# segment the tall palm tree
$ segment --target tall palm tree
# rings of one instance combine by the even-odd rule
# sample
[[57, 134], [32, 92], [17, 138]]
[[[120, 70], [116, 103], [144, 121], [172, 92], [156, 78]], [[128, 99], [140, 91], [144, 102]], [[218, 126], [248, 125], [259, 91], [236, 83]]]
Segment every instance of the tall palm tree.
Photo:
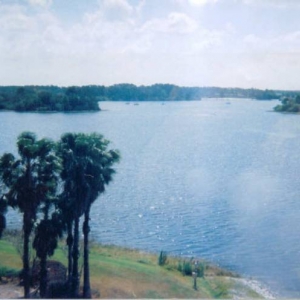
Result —
[[72, 259], [73, 264], [72, 269], [72, 297], [77, 297], [79, 292], [78, 260], [79, 254], [78, 246], [79, 240], [79, 219], [84, 214], [83, 234], [84, 232], [84, 289], [83, 296], [89, 298], [91, 297], [89, 277], [88, 235], [89, 233], [89, 218], [91, 205], [105, 189], [105, 185], [111, 181], [114, 171], [111, 166], [120, 159], [118, 151], [112, 150], [107, 150], [109, 143], [103, 136], [97, 133], [88, 134], [78, 133], [68, 133], [62, 136], [60, 143], [60, 152], [63, 162], [63, 167], [62, 178], [64, 181], [64, 195], [63, 199], [68, 202], [63, 205], [68, 205], [72, 207], [73, 216], [68, 212], [69, 220], [74, 219], [74, 225]]
[[[67, 133], [62, 136], [59, 144], [58, 151], [59, 155], [62, 159], [62, 170], [61, 177], [63, 181], [63, 191], [60, 198], [61, 200], [60, 206], [63, 212], [65, 221], [68, 228], [68, 236], [67, 240], [69, 248], [69, 264], [68, 268], [69, 272], [69, 284], [70, 296], [76, 299], [79, 295], [79, 270], [78, 266], [79, 252], [79, 221], [84, 212], [85, 187], [84, 176], [84, 161], [85, 155], [80, 144], [78, 141], [78, 137], [80, 134]], [[73, 229], [73, 233], [69, 232]]]
[[36, 135], [30, 132], [24, 132], [17, 138], [17, 145], [19, 158], [15, 158], [13, 154], [5, 153], [0, 159], [0, 173], [3, 181], [8, 191], [4, 196], [6, 200], [11, 207], [16, 208], [23, 214], [23, 232], [24, 236], [23, 247], [23, 268], [24, 290], [24, 297], [29, 299], [30, 293], [30, 280], [31, 282], [29, 259], [29, 239], [35, 223], [39, 206], [45, 198], [52, 183], [48, 181], [47, 171], [49, 160], [55, 160], [54, 149], [54, 143], [46, 139], [37, 140]]
[[74, 214], [72, 205], [73, 201], [68, 190], [66, 183], [64, 183], [64, 189], [63, 191], [59, 196], [57, 207], [60, 213], [63, 229], [65, 233], [66, 231], [67, 236], [66, 243], [67, 243], [68, 251], [68, 285], [70, 292], [71, 290], [72, 279], [73, 265], [73, 261], [72, 252], [74, 239], [73, 237], [74, 219], [75, 215]]
[[[35, 229], [35, 236], [33, 242], [33, 247], [36, 251], [37, 256], [40, 260], [40, 295], [43, 299], [46, 295], [47, 283], [47, 257], [53, 255], [58, 243], [58, 238], [62, 236], [63, 228], [59, 213], [55, 210], [57, 202], [57, 190], [59, 181], [60, 161], [58, 157], [54, 154], [46, 157], [39, 165], [38, 170], [40, 174], [39, 178], [41, 178], [40, 187], [43, 191], [41, 197], [40, 210], [43, 216], [43, 219], [39, 221]], [[51, 218], [49, 217], [51, 212]]]
[[119, 152], [115, 150], [107, 150], [110, 143], [108, 140], [104, 139], [102, 135], [95, 133], [85, 136], [89, 146], [88, 145], [87, 161], [85, 173], [85, 178], [87, 185], [87, 196], [85, 206], [83, 229], [84, 239], [84, 271], [83, 294], [83, 298], [91, 298], [90, 278], [89, 271], [89, 235], [90, 229], [89, 225], [90, 215], [90, 210], [92, 205], [99, 195], [105, 191], [105, 187], [112, 179], [115, 171], [112, 167], [114, 163], [118, 162], [120, 158]]

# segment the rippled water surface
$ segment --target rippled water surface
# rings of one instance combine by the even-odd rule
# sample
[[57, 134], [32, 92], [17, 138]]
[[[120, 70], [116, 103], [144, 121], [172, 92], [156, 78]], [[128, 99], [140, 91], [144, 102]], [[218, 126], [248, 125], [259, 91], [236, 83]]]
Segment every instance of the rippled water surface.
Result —
[[[275, 113], [271, 111], [276, 101], [264, 102], [241, 99], [206, 99], [196, 102], [178, 102], [166, 103], [148, 102], [137, 105], [120, 102], [107, 102], [99, 104], [103, 110], [99, 113], [53, 114], [41, 114], [4, 112], [0, 113], [0, 152], [13, 151], [17, 135], [24, 130], [36, 131], [39, 137], [47, 136], [56, 139], [63, 133], [69, 131], [100, 132], [113, 142], [113, 147], [120, 149], [122, 156], [114, 181], [94, 205], [92, 211], [92, 235], [97, 241], [156, 251], [164, 250], [177, 255], [201, 256], [248, 276], [261, 280], [281, 295], [289, 297], [300, 297], [300, 158], [300, 116]], [[9, 226], [16, 226], [19, 216], [10, 212]]]

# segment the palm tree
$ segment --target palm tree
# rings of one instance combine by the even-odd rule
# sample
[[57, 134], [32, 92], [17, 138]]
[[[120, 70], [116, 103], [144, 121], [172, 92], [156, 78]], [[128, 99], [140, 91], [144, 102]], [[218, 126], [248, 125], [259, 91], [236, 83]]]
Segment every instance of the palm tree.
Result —
[[[59, 181], [60, 161], [58, 157], [55, 154], [47, 156], [44, 161], [40, 163], [38, 170], [39, 170], [41, 180], [40, 187], [44, 189], [44, 192], [41, 198], [40, 209], [43, 215], [43, 219], [39, 221], [35, 229], [35, 236], [33, 242], [33, 247], [36, 251], [37, 256], [40, 260], [40, 295], [43, 299], [46, 295], [47, 283], [47, 257], [53, 255], [58, 243], [58, 238], [62, 236], [63, 228], [59, 213], [55, 210], [57, 202], [57, 190]], [[49, 215], [52, 211], [51, 219]]]
[[92, 205], [99, 195], [105, 191], [105, 187], [112, 179], [115, 171], [112, 167], [114, 163], [118, 162], [120, 158], [119, 152], [115, 150], [107, 150], [110, 142], [102, 137], [104, 136], [94, 133], [86, 137], [88, 144], [89, 144], [87, 156], [88, 156], [85, 173], [85, 178], [87, 185], [87, 195], [85, 207], [83, 228], [84, 240], [84, 271], [83, 294], [83, 298], [91, 298], [90, 280], [89, 271], [89, 234], [90, 230], [89, 226], [90, 214], [90, 210]]
[[67, 233], [67, 237], [66, 241], [68, 249], [68, 285], [70, 292], [71, 290], [72, 279], [73, 265], [73, 260], [72, 253], [74, 238], [73, 239], [74, 218], [74, 214], [72, 205], [73, 201], [74, 200], [70, 197], [70, 193], [68, 193], [68, 187], [65, 181], [64, 185], [64, 189], [62, 193], [60, 195], [58, 200], [57, 207], [60, 213], [60, 217], [62, 221], [63, 231]]
[[47, 174], [49, 161], [55, 161], [54, 148], [54, 143], [46, 139], [37, 140], [35, 134], [30, 132], [24, 132], [18, 137], [17, 144], [19, 158], [15, 158], [13, 154], [5, 153], [0, 159], [0, 173], [3, 181], [8, 191], [4, 196], [5, 199], [10, 206], [18, 209], [23, 215], [23, 232], [24, 236], [23, 245], [23, 268], [24, 290], [24, 297], [29, 299], [30, 289], [30, 280], [31, 282], [29, 259], [29, 239], [35, 223], [39, 206], [45, 198], [51, 187], [53, 180], [48, 181], [49, 177]]
[[78, 247], [79, 239], [79, 219], [84, 213], [84, 223], [83, 227], [84, 237], [84, 284], [83, 293], [84, 297], [91, 298], [89, 278], [88, 247], [89, 219], [90, 209], [92, 204], [97, 198], [100, 193], [104, 192], [106, 184], [110, 183], [114, 170], [110, 167], [119, 160], [119, 153], [114, 150], [107, 150], [109, 143], [102, 135], [95, 133], [90, 134], [76, 133], [68, 133], [62, 136], [60, 143], [60, 154], [62, 158], [63, 169], [62, 176], [64, 183], [63, 197], [65, 206], [73, 207], [71, 215], [68, 209], [69, 225], [73, 220], [74, 222], [72, 260], [72, 272], [71, 285], [72, 297], [77, 297], [79, 293], [78, 261], [79, 253]]
[[[67, 133], [62, 136], [59, 145], [59, 155], [62, 159], [62, 170], [61, 177], [64, 185], [61, 197], [61, 202], [60, 206], [63, 212], [65, 221], [68, 228], [68, 238], [67, 240], [69, 249], [72, 253], [69, 252], [69, 264], [68, 268], [69, 272], [69, 284], [70, 296], [73, 298], [77, 298], [79, 294], [79, 271], [78, 267], [79, 251], [79, 221], [84, 212], [85, 187], [84, 176], [84, 154], [77, 140], [80, 134]], [[73, 233], [69, 232], [73, 229]]]

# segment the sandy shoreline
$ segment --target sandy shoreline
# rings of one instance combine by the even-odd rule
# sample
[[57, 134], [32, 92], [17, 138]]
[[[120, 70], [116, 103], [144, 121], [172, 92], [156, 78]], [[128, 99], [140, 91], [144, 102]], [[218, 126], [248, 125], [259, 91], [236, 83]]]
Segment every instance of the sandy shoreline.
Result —
[[270, 291], [267, 286], [256, 280], [247, 278], [235, 278], [234, 280], [241, 283], [246, 286], [253, 290], [264, 298], [267, 299], [275, 299], [277, 298], [275, 294]]

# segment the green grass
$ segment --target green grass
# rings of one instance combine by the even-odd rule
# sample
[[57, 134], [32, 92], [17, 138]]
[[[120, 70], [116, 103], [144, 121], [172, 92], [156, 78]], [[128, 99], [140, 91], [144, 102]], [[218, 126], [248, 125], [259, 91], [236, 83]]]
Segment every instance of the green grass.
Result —
[[[159, 253], [156, 255], [136, 250], [112, 246], [105, 246], [92, 243], [90, 251], [90, 268], [92, 289], [99, 291], [101, 298], [224, 298], [231, 297], [231, 290], [237, 285], [230, 278], [231, 273], [210, 265], [206, 270], [206, 277], [197, 279], [198, 291], [193, 290], [193, 278], [190, 276], [183, 276], [177, 269], [179, 258], [173, 257], [168, 257], [168, 263], [164, 266], [158, 266], [158, 257]], [[6, 240], [0, 240], [0, 270], [20, 270], [22, 266], [20, 256], [11, 242]], [[61, 242], [59, 247], [51, 259], [58, 260], [67, 266], [67, 253], [65, 249], [65, 243]], [[255, 296], [255, 294], [248, 290], [243, 292], [248, 295]]]
[[0, 267], [4, 267], [16, 269], [21, 269], [22, 265], [21, 258], [14, 246], [9, 242], [4, 240], [1, 240], [0, 243]]

